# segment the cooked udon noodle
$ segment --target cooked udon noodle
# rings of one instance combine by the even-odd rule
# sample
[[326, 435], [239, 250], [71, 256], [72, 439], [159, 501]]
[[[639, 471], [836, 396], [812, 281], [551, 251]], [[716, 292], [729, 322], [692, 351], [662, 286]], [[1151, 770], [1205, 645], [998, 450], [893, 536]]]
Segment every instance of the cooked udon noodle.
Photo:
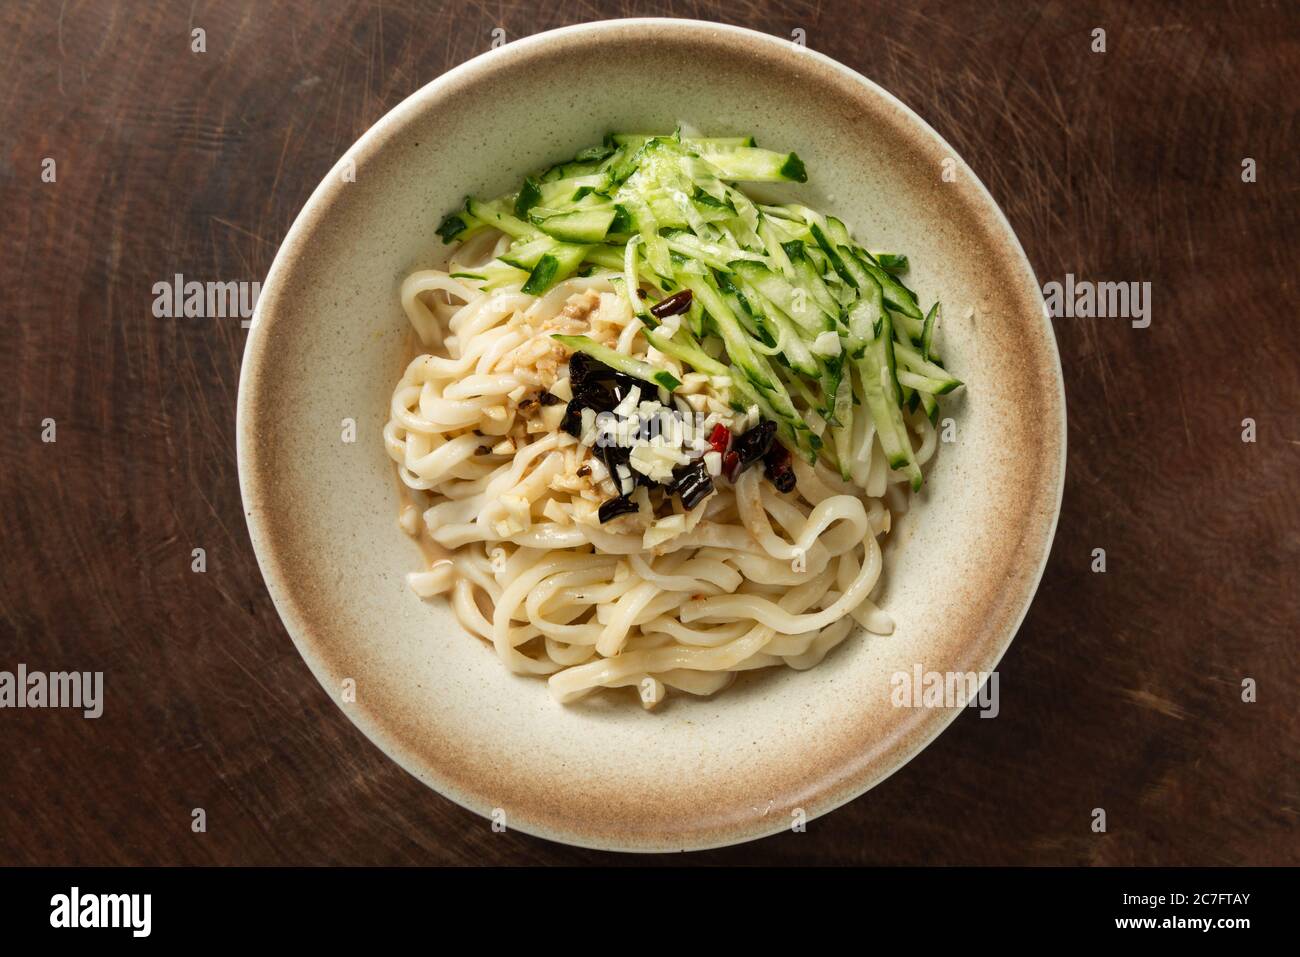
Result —
[[[648, 348], [637, 320], [607, 273], [566, 280], [538, 298], [508, 287], [487, 293], [449, 274], [496, 255], [507, 241], [491, 233], [461, 246], [447, 269], [420, 270], [402, 284], [401, 304], [427, 352], [411, 360], [393, 394], [384, 442], [415, 502], [403, 510], [401, 526], [441, 547], [447, 554], [408, 579], [422, 598], [445, 593], [466, 629], [491, 643], [503, 663], [515, 673], [546, 675], [554, 698], [566, 704], [600, 688], [634, 686], [646, 708], [659, 703], [669, 687], [701, 696], [718, 692], [741, 671], [784, 665], [801, 671], [817, 664], [858, 625], [875, 634], [890, 634], [894, 622], [869, 598], [882, 572], [881, 540], [907, 502], [906, 476], [889, 471], [868, 415], [853, 420], [851, 483], [820, 461], [814, 466], [795, 455], [796, 490], [783, 496], [752, 467], [686, 514], [678, 532], [647, 547], [646, 534], [657, 518], [644, 499], [638, 512], [600, 524], [595, 510], [614, 493], [586, 446], [554, 426], [563, 405], [542, 408], [525, 400], [546, 389], [565, 394], [567, 350], [549, 338], [553, 332], [581, 332], [600, 342], [675, 371], [693, 408], [733, 417], [725, 389]], [[927, 462], [935, 450], [935, 431], [923, 413], [908, 418], [918, 463]]]

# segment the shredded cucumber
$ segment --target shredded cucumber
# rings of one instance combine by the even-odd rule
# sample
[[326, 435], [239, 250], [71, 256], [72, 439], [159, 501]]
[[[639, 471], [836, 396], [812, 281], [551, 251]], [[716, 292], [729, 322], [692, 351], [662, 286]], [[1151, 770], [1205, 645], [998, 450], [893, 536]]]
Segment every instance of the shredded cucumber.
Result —
[[[922, 475], [912, 448], [911, 427], [922, 414], [937, 423], [940, 397], [963, 385], [940, 362], [935, 341], [939, 303], [923, 311], [918, 295], [899, 277], [910, 269], [904, 252], [871, 253], [842, 220], [798, 203], [758, 203], [736, 184], [807, 181], [805, 166], [795, 153], [759, 148], [751, 136], [693, 137], [616, 132], [570, 159], [529, 175], [515, 191], [488, 201], [472, 197], [442, 220], [436, 231], [445, 243], [460, 243], [487, 230], [499, 230], [512, 240], [498, 260], [455, 274], [488, 290], [514, 285], [538, 295], [571, 275], [607, 274], [643, 324], [641, 335], [662, 355], [708, 376], [730, 378], [732, 404], [775, 422], [781, 442], [814, 463], [823, 449], [846, 481], [854, 466], [851, 444], [855, 415], [868, 415], [889, 464], [919, 489]], [[680, 384], [671, 372], [606, 348], [583, 336], [554, 337], [632, 376], [672, 390]], [[641, 292], [652, 289], [657, 299], [687, 289], [692, 300], [674, 329], [659, 328]]]

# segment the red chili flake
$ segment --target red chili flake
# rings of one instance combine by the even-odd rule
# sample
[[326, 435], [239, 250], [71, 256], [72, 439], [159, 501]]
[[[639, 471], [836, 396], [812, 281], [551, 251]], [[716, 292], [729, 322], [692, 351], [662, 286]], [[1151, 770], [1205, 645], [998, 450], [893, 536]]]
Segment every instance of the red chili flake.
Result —
[[730, 431], [726, 425], [719, 423], [714, 426], [709, 437], [708, 441], [713, 450], [721, 454], [726, 453], [730, 438]]
[[725, 454], [723, 461], [723, 472], [729, 482], [734, 482], [738, 477], [740, 470], [741, 462], [739, 454], [733, 450]]

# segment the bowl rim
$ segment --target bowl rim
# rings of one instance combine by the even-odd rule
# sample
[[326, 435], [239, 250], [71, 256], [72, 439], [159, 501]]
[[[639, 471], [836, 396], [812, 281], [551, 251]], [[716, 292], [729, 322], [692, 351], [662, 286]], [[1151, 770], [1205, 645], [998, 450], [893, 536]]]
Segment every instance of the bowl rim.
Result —
[[[345, 165], [382, 146], [389, 134], [439, 96], [443, 89], [560, 38], [636, 27], [698, 35], [705, 31], [727, 33], [761, 45], [794, 45], [792, 40], [748, 28], [702, 20], [666, 17], [636, 17], [580, 23], [536, 33], [488, 50], [449, 69], [409, 94], [372, 124], [336, 161], [307, 199], [280, 244], [263, 284], [241, 361], [236, 414], [236, 455], [242, 502], [251, 542], [265, 584], [287, 633], [318, 682], [343, 713], [380, 751], [414, 778], [465, 809], [481, 815], [477, 802], [437, 769], [412, 757], [399, 739], [364, 710], [343, 708], [332, 691], [328, 665], [311, 641], [311, 627], [280, 578], [263, 512], [249, 505], [257, 500], [260, 478], [254, 436], [255, 403], [269, 321], [263, 321], [262, 304], [273, 301], [282, 274], [289, 270], [308, 237], [345, 184], [339, 173]], [[852, 68], [816, 50], [801, 46], [800, 52], [898, 110], [910, 126], [954, 156], [987, 209], [992, 210], [999, 232], [1017, 261], [1013, 264], [1032, 284], [1040, 312], [1059, 414], [1054, 431], [1059, 440], [1058, 480], [1052, 492], [1051, 513], [1037, 566], [1023, 581], [1023, 598], [990, 659], [989, 671], [997, 667], [1017, 635], [1032, 604], [1048, 562], [1059, 523], [1067, 466], [1067, 410], [1063, 373], [1055, 333], [1036, 272], [1003, 209], [971, 167], [927, 121], [888, 90]], [[766, 826], [723, 825], [714, 839], [673, 845], [611, 842], [579, 830], [511, 822], [511, 828], [548, 840], [598, 850], [641, 853], [674, 850], [704, 850], [757, 840], [789, 829], [779, 817]], [[822, 784], [816, 789], [825, 799], [808, 817], [809, 821], [834, 811], [885, 781], [933, 743], [963, 709], [935, 709], [923, 732], [887, 766], [855, 772], [850, 786]]]

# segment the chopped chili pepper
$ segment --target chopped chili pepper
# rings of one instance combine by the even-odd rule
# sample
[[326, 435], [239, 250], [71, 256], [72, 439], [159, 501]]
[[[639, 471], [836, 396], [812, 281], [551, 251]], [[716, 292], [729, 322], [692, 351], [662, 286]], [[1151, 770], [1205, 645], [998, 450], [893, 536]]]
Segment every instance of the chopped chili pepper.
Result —
[[719, 423], [714, 426], [708, 439], [708, 441], [713, 450], [721, 454], [725, 454], [727, 450], [730, 438], [730, 431], [726, 425]]
[[741, 460], [739, 454], [734, 451], [729, 451], [724, 456], [722, 470], [728, 481], [733, 482], [737, 479], [741, 470]]

